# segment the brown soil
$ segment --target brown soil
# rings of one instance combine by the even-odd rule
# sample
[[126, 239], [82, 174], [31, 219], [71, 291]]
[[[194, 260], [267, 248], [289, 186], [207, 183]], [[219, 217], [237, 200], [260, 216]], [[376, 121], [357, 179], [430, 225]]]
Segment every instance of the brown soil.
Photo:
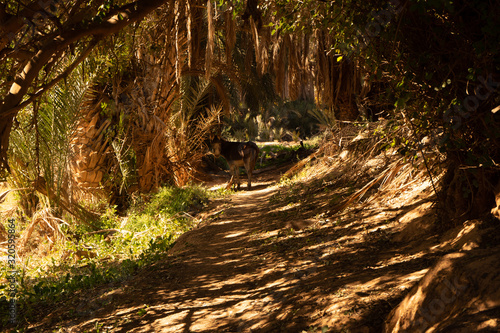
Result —
[[199, 217], [202, 221], [198, 226], [180, 237], [165, 259], [141, 271], [128, 281], [97, 288], [73, 297], [28, 330], [34, 332], [82, 332], [86, 331], [119, 332], [382, 332], [385, 321], [390, 312], [448, 249], [438, 246], [438, 237], [410, 223], [416, 220], [422, 225], [430, 225], [433, 215], [427, 199], [430, 194], [417, 193], [413, 196], [398, 200], [374, 202], [369, 206], [358, 204], [341, 215], [328, 218], [327, 209], [329, 196], [321, 193], [310, 193], [314, 188], [303, 187], [297, 192], [304, 200], [286, 205], [275, 199], [284, 193], [276, 183], [283, 169], [259, 173], [251, 191], [247, 191], [243, 182], [243, 190], [228, 198], [212, 201], [208, 210]]

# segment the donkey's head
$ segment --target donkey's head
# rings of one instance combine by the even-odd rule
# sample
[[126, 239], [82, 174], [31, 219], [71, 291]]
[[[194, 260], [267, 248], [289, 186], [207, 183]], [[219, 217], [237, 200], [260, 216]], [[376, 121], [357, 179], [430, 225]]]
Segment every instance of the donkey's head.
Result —
[[211, 140], [211, 146], [213, 150], [214, 155], [218, 158], [221, 154], [221, 146], [222, 140], [218, 137], [216, 137]]

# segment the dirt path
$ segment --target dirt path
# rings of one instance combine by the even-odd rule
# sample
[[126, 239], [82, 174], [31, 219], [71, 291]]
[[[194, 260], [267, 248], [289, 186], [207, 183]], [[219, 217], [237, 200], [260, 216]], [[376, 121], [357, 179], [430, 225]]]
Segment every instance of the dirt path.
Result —
[[[222, 217], [182, 236], [171, 251], [170, 261], [152, 268], [149, 274], [139, 277], [133, 284], [135, 289], [134, 294], [128, 301], [132, 303], [115, 312], [115, 320], [136, 314], [145, 304], [149, 305], [146, 315], [121, 325], [124, 332], [150, 332], [154, 331], [175, 332], [185, 332], [215, 330], [226, 331], [237, 331], [249, 323], [262, 318], [262, 314], [258, 309], [264, 306], [265, 299], [272, 291], [265, 287], [266, 272], [274, 268], [261, 260], [252, 245], [252, 234], [260, 231], [261, 224], [265, 222], [266, 201], [274, 188], [265, 187], [251, 192], [241, 192], [233, 197], [232, 201], [223, 212]], [[138, 300], [136, 295], [142, 295], [142, 299]]]
[[92, 291], [84, 297], [75, 297], [71, 302], [71, 316], [66, 309], [55, 311], [46, 318], [41, 326], [32, 326], [32, 331], [40, 332], [44, 328], [59, 328], [64, 332], [100, 331], [105, 332], [317, 332], [326, 331], [379, 332], [385, 317], [401, 298], [405, 291], [418, 280], [433, 261], [435, 254], [429, 252], [409, 249], [397, 252], [396, 247], [387, 242], [385, 234], [367, 232], [364, 217], [371, 216], [370, 229], [387, 223], [387, 214], [378, 221], [373, 211], [362, 212], [340, 224], [322, 221], [318, 218], [321, 208], [313, 203], [310, 211], [294, 211], [293, 207], [284, 207], [269, 199], [279, 191], [272, 178], [263, 175], [251, 191], [242, 191], [228, 199], [216, 202], [201, 224], [195, 229], [181, 236], [170, 251], [167, 259], [157, 263], [121, 285], [110, 285]]

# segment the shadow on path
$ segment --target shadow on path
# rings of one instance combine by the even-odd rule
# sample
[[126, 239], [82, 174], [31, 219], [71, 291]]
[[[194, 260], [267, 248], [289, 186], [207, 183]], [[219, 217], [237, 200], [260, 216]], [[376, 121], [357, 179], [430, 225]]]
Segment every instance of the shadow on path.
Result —
[[[284, 217], [275, 212], [282, 208], [272, 204], [270, 199], [278, 187], [257, 183], [251, 191], [243, 190], [232, 196], [229, 205], [218, 218], [205, 222], [197, 228], [181, 235], [165, 260], [155, 263], [121, 286], [101, 288], [76, 305], [76, 317], [63, 314], [44, 323], [43, 327], [62, 327], [69, 331], [85, 331], [100, 327], [102, 331], [117, 332], [296, 332], [326, 326], [340, 330], [345, 328], [367, 332], [379, 332], [386, 314], [410, 287], [421, 277], [436, 258], [436, 254], [398, 252], [399, 245], [388, 242], [381, 236], [366, 238], [362, 218], [345, 225], [329, 224], [297, 230], [283, 227], [295, 216]], [[40, 326], [30, 331], [43, 331]], [[87, 310], [79, 312], [79, 306]]]

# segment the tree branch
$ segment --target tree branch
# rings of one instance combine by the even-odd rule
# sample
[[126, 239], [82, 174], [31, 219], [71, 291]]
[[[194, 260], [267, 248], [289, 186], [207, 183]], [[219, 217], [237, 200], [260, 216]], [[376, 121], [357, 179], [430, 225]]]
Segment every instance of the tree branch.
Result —
[[10, 113], [1, 116], [5, 116], [14, 113], [16, 113], [31, 103], [42, 95], [54, 86], [63, 79], [67, 78], [76, 67], [86, 58], [101, 39], [96, 37], [92, 40], [84, 51], [74, 60], [72, 64], [67, 67], [62, 73], [51, 81], [43, 85], [33, 94], [27, 99], [15, 107], [11, 108]]

